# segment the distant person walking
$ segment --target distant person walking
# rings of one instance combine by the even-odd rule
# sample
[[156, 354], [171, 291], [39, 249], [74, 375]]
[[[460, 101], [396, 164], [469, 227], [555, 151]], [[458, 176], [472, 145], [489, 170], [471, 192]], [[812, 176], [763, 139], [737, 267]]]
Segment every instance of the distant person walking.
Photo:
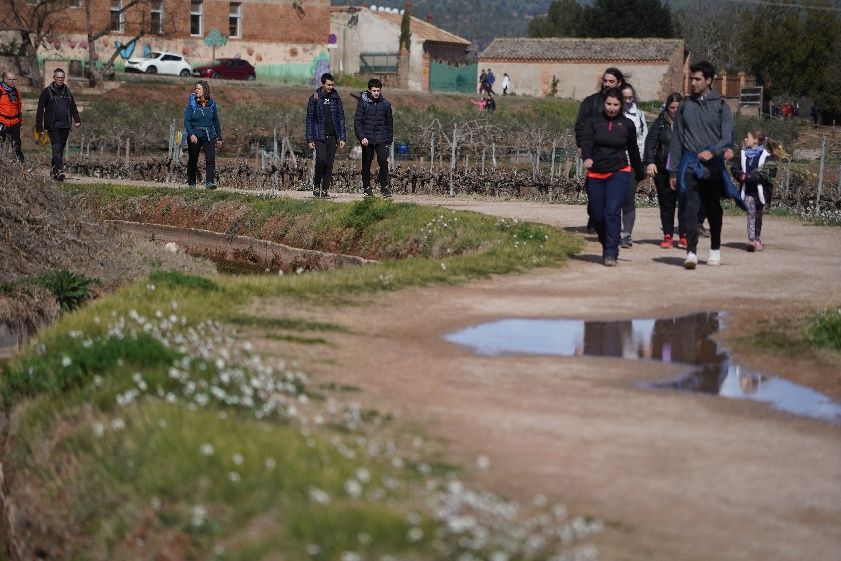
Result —
[[677, 114], [669, 159], [670, 184], [673, 189], [678, 188], [682, 202], [681, 218], [687, 234], [687, 251], [684, 265], [685, 269], [695, 269], [698, 262], [697, 254], [698, 230], [698, 211], [702, 207], [709, 223], [711, 242], [707, 265], [718, 266], [721, 262], [720, 249], [723, 211], [720, 200], [724, 195], [733, 196], [740, 205], [744, 204], [730, 181], [730, 176], [725, 166], [724, 153], [732, 145], [734, 123], [730, 108], [712, 87], [715, 71], [710, 62], [702, 61], [690, 66], [690, 81], [691, 95], [683, 104]]
[[[675, 216], [677, 205], [678, 193], [670, 187], [668, 176], [668, 163], [673, 133], [675, 118], [684, 96], [676, 92], [669, 95], [666, 101], [665, 107], [650, 128], [646, 138], [643, 159], [648, 177], [653, 178], [657, 194], [663, 237], [660, 247], [665, 248], [673, 247]], [[685, 248], [687, 243], [686, 233], [681, 222], [678, 218], [678, 230], [679, 234], [678, 247]]]
[[495, 82], [495, 76], [489, 67], [486, 79], [486, 91], [490, 97], [496, 94], [493, 90], [493, 86]]
[[487, 73], [485, 69], [482, 69], [479, 78], [479, 88], [478, 92], [481, 94], [486, 92], [487, 78]]
[[604, 93], [603, 110], [590, 115], [581, 128], [581, 153], [587, 173], [588, 211], [593, 221], [603, 249], [603, 262], [605, 266], [616, 266], [619, 254], [620, 228], [620, 210], [634, 179], [641, 180], [645, 175], [639, 152], [635, 127], [632, 121], [622, 114], [622, 94], [619, 88], [609, 88]]
[[[638, 152], [641, 156], [644, 152], [647, 127], [644, 112], [637, 108], [635, 90], [631, 84], [626, 82], [621, 88], [623, 99], [623, 115], [633, 122], [636, 130], [636, 140], [638, 147]], [[622, 228], [621, 247], [628, 248], [633, 247], [632, 234], [635, 222], [636, 208], [635, 204], [636, 182], [632, 182], [622, 208]]]
[[[601, 89], [597, 92], [584, 99], [580, 105], [574, 128], [576, 146], [581, 150], [581, 135], [586, 122], [589, 117], [602, 111], [604, 106], [604, 94], [608, 88], [621, 87], [624, 83], [624, 75], [618, 68], [610, 67], [605, 70], [602, 76]], [[587, 230], [588, 233], [596, 233], [596, 229], [593, 223], [592, 218], [588, 217]], [[585, 189], [587, 180], [585, 178]]]
[[811, 115], [813, 119], [814, 124], [818, 125], [822, 125], [822, 112], [820, 106], [817, 104], [813, 104], [811, 110]]
[[39, 98], [36, 114], [35, 130], [39, 133], [45, 130], [48, 132], [52, 147], [51, 172], [51, 177], [59, 182], [65, 179], [63, 156], [71, 128], [82, 126], [75, 100], [70, 89], [65, 83], [66, 75], [63, 69], [57, 68], [53, 74], [53, 82], [42, 91]]
[[313, 191], [313, 196], [317, 198], [329, 198], [329, 191], [331, 184], [333, 166], [337, 147], [344, 147], [346, 142], [345, 116], [341, 97], [334, 88], [334, 77], [329, 72], [321, 75], [321, 85], [308, 100], [306, 120], [306, 137], [309, 148], [316, 150], [316, 156]]
[[739, 162], [733, 166], [733, 173], [741, 185], [741, 194], [747, 208], [747, 230], [748, 240], [746, 246], [747, 252], [764, 251], [764, 245], [761, 239], [761, 234], [764, 208], [772, 198], [773, 180], [776, 175], [779, 160], [786, 157], [785, 152], [778, 143], [765, 137], [764, 133], [759, 129], [747, 132], [744, 142], [744, 148], [741, 152]]
[[506, 73], [504, 73], [502, 83], [502, 87], [503, 95], [507, 97], [510, 87], [510, 76]]
[[216, 150], [222, 147], [222, 134], [217, 105], [211, 97], [211, 91], [208, 82], [200, 79], [195, 85], [194, 90], [190, 97], [184, 113], [184, 126], [188, 139], [188, 161], [187, 170], [188, 188], [196, 188], [198, 160], [200, 152], [204, 150], [206, 167], [205, 174], [205, 188], [211, 190], [216, 188], [215, 175]]
[[373, 196], [371, 185], [371, 166], [375, 155], [379, 166], [379, 173], [378, 178], [381, 191], [384, 198], [391, 198], [392, 194], [389, 185], [388, 163], [389, 147], [393, 141], [393, 118], [391, 104], [382, 96], [382, 82], [375, 78], [368, 81], [368, 90], [361, 92], [354, 119], [354, 132], [362, 147], [362, 179], [364, 196], [369, 197]]
[[16, 158], [19, 162], [24, 163], [24, 156], [21, 145], [22, 111], [22, 103], [20, 95], [16, 87], [16, 75], [12, 72], [4, 72], [0, 84], [0, 145], [10, 142]]

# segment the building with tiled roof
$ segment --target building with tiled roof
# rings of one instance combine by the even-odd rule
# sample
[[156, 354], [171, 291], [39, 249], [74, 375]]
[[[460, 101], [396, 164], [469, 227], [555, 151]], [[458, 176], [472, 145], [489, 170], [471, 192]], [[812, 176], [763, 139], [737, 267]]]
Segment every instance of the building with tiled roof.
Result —
[[682, 39], [643, 38], [497, 38], [480, 54], [479, 69], [491, 68], [498, 77], [506, 73], [511, 77], [511, 91], [518, 94], [533, 95], [547, 95], [551, 90], [553, 79], [557, 79], [556, 96], [581, 100], [598, 89], [604, 69], [611, 66], [618, 67], [635, 87], [640, 100], [664, 99], [671, 91], [684, 91], [684, 75], [688, 65], [688, 53]]
[[[400, 86], [398, 77], [399, 39], [403, 14], [399, 11], [353, 6], [349, 7], [333, 7], [331, 13], [331, 33], [336, 36], [336, 46], [333, 50], [332, 68], [337, 72], [365, 77], [379, 77], [387, 87]], [[466, 91], [475, 91], [476, 64], [469, 64], [466, 53], [470, 41], [451, 33], [417, 17], [410, 17], [411, 45], [407, 62], [407, 78], [402, 85], [416, 91], [445, 90], [458, 91], [461, 86]]]

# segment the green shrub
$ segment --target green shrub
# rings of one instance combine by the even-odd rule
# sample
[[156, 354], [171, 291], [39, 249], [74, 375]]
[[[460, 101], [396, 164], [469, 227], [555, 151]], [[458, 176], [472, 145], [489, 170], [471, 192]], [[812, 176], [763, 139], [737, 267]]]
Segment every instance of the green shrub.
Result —
[[41, 285], [52, 293], [58, 301], [63, 312], [72, 311], [91, 298], [92, 294], [91, 290], [93, 285], [101, 285], [100, 281], [65, 269], [59, 269], [47, 273], [32, 280], [37, 284]]

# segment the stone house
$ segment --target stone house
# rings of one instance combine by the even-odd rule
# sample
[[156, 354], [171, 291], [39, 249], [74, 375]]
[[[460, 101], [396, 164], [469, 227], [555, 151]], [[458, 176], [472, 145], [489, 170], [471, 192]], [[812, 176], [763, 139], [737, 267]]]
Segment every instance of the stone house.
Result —
[[479, 55], [479, 69], [491, 68], [497, 78], [497, 90], [504, 72], [511, 77], [511, 91], [519, 95], [546, 96], [552, 91], [553, 78], [556, 82], [554, 96], [580, 100], [599, 89], [604, 69], [608, 67], [618, 67], [635, 88], [640, 100], [663, 100], [673, 91], [685, 92], [685, 76], [689, 63], [689, 54], [682, 39], [638, 38], [497, 38]]
[[[128, 45], [141, 26], [148, 31], [133, 46], [129, 45], [117, 59], [116, 70], [122, 70], [124, 57], [142, 55], [144, 50], [167, 51], [183, 54], [193, 66], [210, 62], [213, 50], [204, 41], [210, 31], [217, 30], [227, 39], [227, 44], [215, 48], [216, 58], [238, 57], [248, 60], [256, 67], [258, 79], [298, 83], [310, 81], [312, 77], [329, 66], [330, 0], [143, 0], [121, 12], [129, 0], [68, 0], [68, 7], [54, 17], [53, 32], [47, 45], [40, 50], [44, 59], [65, 61], [69, 67], [78, 67], [87, 60], [86, 10], [83, 2], [91, 2], [91, 19], [95, 31], [108, 29], [108, 33], [97, 41], [97, 50], [100, 58], [109, 58], [118, 43]], [[0, 3], [0, 23], [8, 16], [8, 3]], [[18, 4], [24, 9], [33, 3], [29, 0], [8, 0]]]
[[407, 68], [402, 83], [398, 75], [399, 55], [398, 49], [402, 18], [402, 13], [394, 10], [355, 7], [333, 7], [331, 17], [331, 31], [336, 39], [336, 48], [332, 50], [332, 67], [336, 72], [364, 77], [378, 77], [387, 85], [395, 87], [401, 86], [416, 91], [459, 91], [462, 83], [470, 85], [468, 91], [475, 90], [475, 64], [469, 64], [467, 53], [470, 41], [444, 30], [416, 17], [410, 19], [411, 47], [403, 67]]

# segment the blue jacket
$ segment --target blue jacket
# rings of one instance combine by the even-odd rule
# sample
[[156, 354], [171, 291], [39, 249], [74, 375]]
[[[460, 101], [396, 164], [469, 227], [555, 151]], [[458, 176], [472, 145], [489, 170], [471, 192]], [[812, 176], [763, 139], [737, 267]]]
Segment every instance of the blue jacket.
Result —
[[190, 98], [184, 113], [184, 128], [186, 132], [186, 139], [195, 134], [200, 139], [222, 139], [222, 134], [221, 127], [218, 116], [218, 110], [215, 102], [212, 98], [203, 106], [196, 101], [195, 94], [191, 94]]
[[[709, 176], [709, 174], [716, 172], [720, 174], [723, 185], [722, 198], [730, 198], [744, 211], [748, 210], [739, 190], [735, 187], [727, 170], [723, 156], [715, 156], [710, 160], [709, 165], [705, 165], [694, 152], [685, 151], [682, 155], [678, 165], [677, 176], [679, 191], [679, 199], [682, 203], [685, 199], [686, 191], [686, 187], [684, 179], [687, 171], [691, 169], [696, 178], [702, 179]], [[702, 150], [712, 150], [712, 147], [703, 147]]]
[[355, 114], [354, 123], [355, 135], [359, 141], [366, 137], [371, 144], [391, 144], [393, 140], [393, 118], [391, 104], [381, 95], [378, 100], [374, 100], [367, 91], [361, 93]]
[[322, 87], [319, 87], [313, 95], [309, 97], [307, 108], [306, 123], [306, 141], [309, 143], [317, 140], [322, 142], [326, 139], [324, 115], [322, 109], [322, 104], [327, 104], [330, 109], [337, 138], [341, 141], [347, 140], [344, 109], [341, 98], [336, 90], [332, 90], [329, 96], [325, 94]]

